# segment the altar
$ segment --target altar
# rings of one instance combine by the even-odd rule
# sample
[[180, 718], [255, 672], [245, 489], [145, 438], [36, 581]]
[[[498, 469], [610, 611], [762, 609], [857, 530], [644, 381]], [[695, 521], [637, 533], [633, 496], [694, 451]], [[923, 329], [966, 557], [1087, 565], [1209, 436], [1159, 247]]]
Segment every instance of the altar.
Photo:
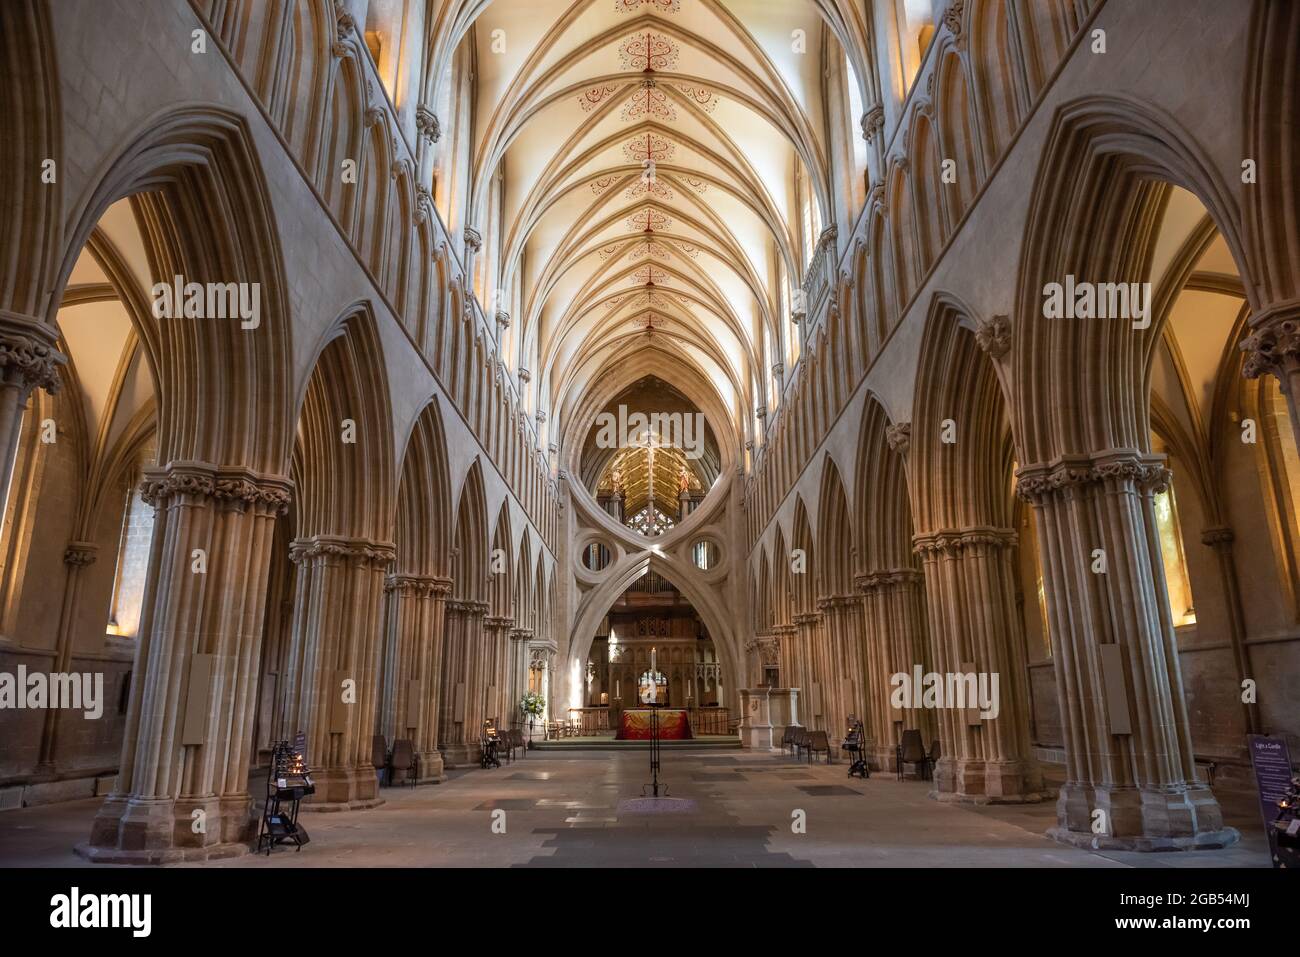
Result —
[[687, 709], [663, 708], [659, 709], [639, 708], [631, 708], [622, 711], [616, 738], [620, 740], [637, 739], [649, 739], [651, 735], [651, 720], [652, 710], [658, 710], [659, 730], [661, 740], [682, 740], [694, 738]]

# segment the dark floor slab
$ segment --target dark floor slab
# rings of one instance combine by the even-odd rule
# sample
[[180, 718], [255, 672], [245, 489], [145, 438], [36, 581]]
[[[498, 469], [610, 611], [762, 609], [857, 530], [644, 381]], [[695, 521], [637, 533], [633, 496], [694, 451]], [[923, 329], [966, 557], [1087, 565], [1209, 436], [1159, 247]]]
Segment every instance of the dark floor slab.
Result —
[[864, 792], [840, 785], [812, 785], [808, 786], [801, 786], [797, 788], [810, 796], [818, 797], [862, 795]]
[[534, 808], [537, 803], [537, 799], [515, 798], [492, 799], [476, 806], [473, 810], [526, 810]]
[[695, 782], [705, 783], [712, 782], [743, 782], [747, 780], [745, 775], [733, 772], [725, 773], [697, 772], [691, 775], [691, 780]]

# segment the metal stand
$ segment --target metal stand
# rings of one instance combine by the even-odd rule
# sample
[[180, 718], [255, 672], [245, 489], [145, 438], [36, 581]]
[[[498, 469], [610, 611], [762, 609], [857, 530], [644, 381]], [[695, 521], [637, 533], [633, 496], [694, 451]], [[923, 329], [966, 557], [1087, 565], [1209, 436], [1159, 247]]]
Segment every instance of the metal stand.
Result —
[[866, 758], [864, 727], [862, 722], [855, 718], [850, 718], [851, 724], [848, 734], [842, 745], [842, 749], [854, 755], [854, 760], [848, 770], [848, 777], [861, 776], [864, 780], [870, 776], [870, 771]]
[[[646, 788], [652, 788], [652, 793], [655, 798], [660, 797], [660, 789], [659, 772], [661, 765], [661, 742], [659, 722], [659, 705], [651, 704], [650, 766], [653, 781], [642, 786], [642, 796], [645, 795]], [[664, 796], [668, 796], [668, 789], [666, 783], [663, 786]]]

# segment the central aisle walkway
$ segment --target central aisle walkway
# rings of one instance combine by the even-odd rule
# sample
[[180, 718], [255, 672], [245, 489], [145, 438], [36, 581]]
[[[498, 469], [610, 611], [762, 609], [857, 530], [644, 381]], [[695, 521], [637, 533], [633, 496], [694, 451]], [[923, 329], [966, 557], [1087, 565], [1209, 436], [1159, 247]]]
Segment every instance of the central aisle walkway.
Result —
[[[1249, 795], [1228, 793], [1223, 802], [1229, 822], [1243, 831], [1242, 843], [1225, 851], [1152, 854], [1083, 851], [1059, 845], [1042, 836], [1056, 816], [1052, 804], [994, 807], [952, 806], [927, 799], [928, 784], [878, 773], [867, 781], [846, 778], [846, 764], [808, 766], [787, 755], [746, 752], [664, 751], [662, 779], [669, 785], [669, 801], [641, 800], [641, 785], [649, 779], [645, 752], [533, 753], [499, 769], [454, 771], [442, 785], [383, 789], [384, 806], [368, 811], [303, 815], [313, 840], [300, 852], [287, 850], [194, 866], [213, 867], [410, 866], [920, 866], [1177, 867], [1268, 866], [1262, 835]], [[70, 849], [85, 838], [98, 801], [84, 801], [0, 813], [0, 865], [85, 865]], [[795, 811], [804, 811], [807, 833], [792, 833]], [[493, 833], [494, 811], [504, 811], [505, 834]]]

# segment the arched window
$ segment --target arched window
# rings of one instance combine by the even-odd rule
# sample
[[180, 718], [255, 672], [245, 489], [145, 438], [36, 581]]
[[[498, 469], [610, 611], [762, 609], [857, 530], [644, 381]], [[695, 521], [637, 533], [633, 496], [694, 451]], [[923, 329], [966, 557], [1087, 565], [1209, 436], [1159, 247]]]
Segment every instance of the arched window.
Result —
[[143, 601], [155, 515], [154, 509], [145, 502], [136, 484], [132, 483], [126, 493], [112, 596], [106, 632], [112, 635], [135, 637], [138, 633]]
[[1171, 612], [1176, 627], [1196, 623], [1196, 617], [1190, 582], [1184, 552], [1182, 531], [1178, 516], [1175, 493], [1172, 482], [1166, 490], [1155, 495], [1154, 506]]

